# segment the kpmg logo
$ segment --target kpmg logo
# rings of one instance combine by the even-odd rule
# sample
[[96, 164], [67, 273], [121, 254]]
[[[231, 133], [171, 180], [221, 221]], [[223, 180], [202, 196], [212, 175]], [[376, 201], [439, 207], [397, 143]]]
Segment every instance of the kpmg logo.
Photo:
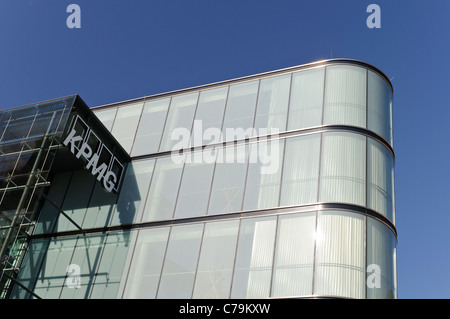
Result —
[[78, 159], [83, 159], [86, 163], [85, 167], [99, 181], [108, 192], [117, 191], [123, 172], [123, 166], [107, 147], [102, 142], [97, 136], [78, 115], [74, 121], [68, 135], [63, 142], [64, 145], [69, 147], [70, 152]]

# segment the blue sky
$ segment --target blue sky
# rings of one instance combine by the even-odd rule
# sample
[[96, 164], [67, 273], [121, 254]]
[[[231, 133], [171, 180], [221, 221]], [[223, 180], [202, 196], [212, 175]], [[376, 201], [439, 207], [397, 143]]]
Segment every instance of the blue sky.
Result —
[[[449, 143], [450, 137], [449, 83], [450, 27], [448, 21], [450, 2], [440, 0], [418, 1], [346, 0], [311, 1], [289, 0], [150, 0], [0, 0], [0, 109], [12, 107], [78, 93], [89, 106], [95, 106], [302, 64], [332, 57], [362, 60], [382, 69], [394, 84], [394, 147], [396, 154], [396, 216], [398, 235], [398, 298], [450, 298], [450, 208], [446, 201], [450, 195]], [[366, 24], [368, 4], [378, 4], [381, 9], [381, 29], [369, 29]], [[81, 29], [68, 29], [66, 7], [73, 3], [81, 7]]]

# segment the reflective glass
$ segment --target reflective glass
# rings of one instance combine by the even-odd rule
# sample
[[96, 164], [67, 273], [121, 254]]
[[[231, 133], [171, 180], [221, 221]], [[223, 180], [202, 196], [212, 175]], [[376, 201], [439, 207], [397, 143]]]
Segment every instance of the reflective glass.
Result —
[[[90, 296], [90, 291], [93, 285], [97, 271], [98, 266], [100, 262], [102, 250], [106, 240], [106, 235], [92, 235], [94, 236], [79, 237], [70, 262], [65, 265], [69, 274], [67, 278], [60, 297], [62, 299], [86, 299]], [[76, 287], [76, 282], [77, 278], [75, 276], [71, 276], [70, 273], [74, 275], [76, 274], [75, 269], [79, 272], [79, 287]]]
[[86, 214], [81, 225], [83, 229], [84, 228], [103, 227], [108, 226], [112, 216], [115, 206], [117, 199], [117, 195], [111, 192], [106, 192], [102, 184], [96, 182], [86, 212]]
[[138, 236], [128, 276], [123, 298], [129, 298], [133, 299], [137, 298], [152, 299], [156, 297], [160, 277], [170, 229], [168, 226], [163, 228], [156, 228], [141, 230]]
[[364, 206], [365, 202], [366, 148], [366, 138], [358, 134], [342, 132], [336, 133], [330, 132], [328, 133], [323, 133], [322, 150], [320, 177], [320, 191], [319, 200], [322, 202], [342, 202]]
[[217, 155], [218, 162], [216, 164], [214, 175], [210, 201], [208, 210], [208, 214], [215, 214], [225, 212], [232, 212], [241, 210], [244, 192], [246, 171], [247, 167], [248, 145], [243, 146], [230, 147], [219, 149]]
[[128, 164], [121, 190], [118, 199], [115, 211], [111, 221], [111, 225], [125, 224], [129, 224], [137, 220], [141, 220], [145, 202], [149, 187], [154, 167], [155, 162], [154, 158], [149, 160], [134, 161]]
[[272, 275], [273, 255], [274, 249], [277, 217], [273, 216], [269, 217], [245, 219], [241, 221], [233, 281], [231, 294], [231, 298], [266, 298], [270, 297], [270, 287]]
[[352, 298], [364, 298], [365, 280], [365, 217], [359, 214], [339, 211], [335, 212], [319, 212], [318, 223], [316, 237], [316, 261], [314, 281], [314, 295], [337, 296]]
[[197, 274], [194, 287], [193, 298], [206, 298], [210, 299], [215, 298], [229, 298], [231, 285], [232, 274], [236, 249], [237, 239], [239, 224], [238, 220], [229, 221], [206, 223], [202, 242]]
[[193, 287], [199, 254], [200, 247], [203, 231], [203, 224], [194, 224], [192, 225], [180, 226], [172, 227], [161, 278], [158, 291], [157, 298], [185, 299], [192, 297]]
[[147, 199], [142, 221], [146, 221], [170, 219], [173, 217], [174, 210], [179, 187], [183, 167], [183, 163], [175, 163], [171, 157], [157, 159]]
[[170, 102], [170, 97], [165, 99], [163, 99], [146, 102], [144, 107], [137, 131], [131, 155], [136, 156], [154, 153], [158, 152], [160, 142]]
[[[73, 172], [67, 192], [68, 196], [66, 196], [62, 205], [61, 208], [73, 221], [79, 225], [82, 225], [91, 195], [96, 181], [92, 175], [86, 170]], [[54, 231], [76, 230], [77, 228], [72, 222], [67, 219], [64, 215], [60, 214]]]
[[246, 135], [235, 130], [237, 129], [241, 129], [245, 132], [250, 129], [248, 136], [253, 135], [251, 130], [253, 127], [256, 103], [258, 91], [259, 81], [253, 81], [249, 82], [231, 85], [229, 91], [228, 99], [226, 107], [224, 121], [222, 129], [222, 134], [224, 134], [224, 140], [232, 140], [242, 138]]
[[309, 70], [293, 73], [290, 104], [289, 109], [288, 126], [288, 130], [300, 129], [322, 125], [323, 92], [324, 88], [324, 72], [325, 68], [318, 68]]
[[366, 128], [366, 70], [358, 67], [345, 65], [327, 66], [326, 71], [325, 102], [324, 105], [324, 119], [323, 124], [339, 124], [352, 125]]
[[113, 299], [118, 297], [117, 294], [120, 283], [123, 277], [123, 273], [126, 257], [128, 253], [130, 236], [130, 232], [124, 232], [122, 233], [114, 233], [108, 234], [103, 250], [100, 263], [96, 273], [95, 281], [93, 285], [91, 294], [90, 295], [90, 299]]
[[393, 146], [392, 129], [392, 91], [386, 80], [382, 78], [372, 71], [368, 71], [368, 129], [375, 132], [384, 138]]
[[308, 296], [312, 294], [312, 288], [314, 253], [314, 247], [316, 216], [315, 212], [306, 213], [283, 215], [279, 216], [275, 253], [274, 268], [271, 297], [284, 296], [282, 297]]
[[[193, 163], [186, 163], [184, 167], [182, 179], [177, 201], [175, 213], [175, 218], [184, 218], [205, 215], [207, 210], [208, 201], [211, 187], [214, 168], [214, 163], [205, 163], [193, 161]], [[201, 153], [195, 153], [198, 154], [201, 156]]]
[[135, 104], [124, 106], [119, 107], [117, 113], [112, 129], [112, 134], [127, 152], [130, 153], [133, 144], [136, 131], [142, 111], [143, 103]]
[[44, 299], [56, 299], [60, 298], [61, 291], [66, 282], [67, 270], [67, 266], [70, 265], [77, 239], [78, 238], [63, 238], [55, 239], [51, 241], [39, 271], [35, 287], [33, 291], [39, 296]]
[[193, 131], [193, 139], [191, 139], [191, 146], [196, 146], [203, 145], [220, 141], [220, 135], [218, 136], [212, 135], [214, 131], [221, 132], [223, 116], [228, 93], [228, 86], [200, 92], [199, 103], [198, 103]]
[[291, 78], [291, 74], [278, 76], [264, 79], [261, 80], [258, 98], [254, 128], [258, 131], [258, 135], [261, 135], [261, 129], [267, 130], [268, 133], [277, 132], [281, 132], [286, 130], [287, 111], [288, 107]]
[[[187, 94], [173, 97], [169, 109], [169, 111], [159, 151], [170, 151], [174, 148], [179, 149], [188, 145], [179, 146], [180, 141], [178, 133], [180, 129], [191, 132], [193, 124], [193, 121], [199, 93], [197, 92]], [[189, 141], [187, 138], [187, 145]]]
[[97, 110], [93, 109], [95, 115], [102, 123], [106, 128], [107, 130], [111, 131], [116, 115], [117, 111], [117, 107], [113, 108], [109, 108], [104, 110], [100, 110], [96, 111]]

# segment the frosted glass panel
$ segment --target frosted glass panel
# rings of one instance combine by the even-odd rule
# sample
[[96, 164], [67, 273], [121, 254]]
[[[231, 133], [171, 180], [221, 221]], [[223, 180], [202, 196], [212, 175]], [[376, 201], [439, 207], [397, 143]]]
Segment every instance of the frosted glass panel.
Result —
[[[259, 81], [253, 81], [245, 83], [230, 85], [228, 100], [226, 107], [224, 121], [222, 131], [225, 135], [225, 140], [230, 140], [237, 139], [225, 133], [227, 129], [234, 130], [238, 128], [245, 130], [253, 128], [254, 119], [257, 96]], [[243, 138], [243, 136], [238, 136], [238, 138]]]
[[270, 288], [272, 273], [273, 257], [276, 227], [276, 217], [265, 217], [263, 218], [245, 219], [241, 221], [238, 246], [231, 294], [231, 298], [266, 298], [270, 297]]
[[233, 221], [215, 222], [206, 224], [202, 243], [200, 256], [194, 290], [193, 298], [229, 298], [234, 260], [236, 248], [239, 223], [238, 219]]
[[260, 209], [278, 206], [280, 189], [281, 176], [284, 145], [284, 140], [272, 140], [258, 143], [250, 144], [249, 164], [246, 184], [244, 204], [244, 210]]
[[320, 152], [320, 134], [309, 135], [287, 139], [283, 171], [281, 199], [281, 206], [298, 205], [307, 204], [317, 202], [317, 196], [319, 172]]
[[343, 66], [330, 66], [326, 68], [326, 82], [325, 93], [324, 116], [324, 124], [341, 124], [352, 125], [366, 128], [366, 70], [362, 68], [351, 66]]
[[319, 68], [310, 70], [298, 72], [293, 74], [292, 83], [290, 107], [289, 107], [288, 130], [300, 129], [310, 127], [318, 126], [322, 124], [323, 93], [324, 87], [324, 72], [325, 68]]
[[279, 217], [276, 245], [274, 269], [272, 289], [272, 297], [283, 296], [283, 297], [292, 296], [308, 296], [312, 294], [313, 265], [314, 255], [314, 236], [316, 220], [316, 213], [302, 213], [300, 214], [284, 215]]
[[260, 86], [254, 127], [260, 132], [261, 129], [266, 129], [268, 133], [275, 132], [280, 132], [285, 131], [286, 127], [287, 112], [289, 99], [291, 77], [291, 73], [286, 75], [282, 75], [261, 80]]
[[371, 271], [367, 271], [367, 280], [370, 285], [367, 285], [367, 299], [377, 298], [390, 299], [397, 298], [397, 286], [396, 263], [396, 239], [392, 231], [382, 223], [371, 218], [368, 218], [367, 240], [368, 244], [367, 255], [367, 262], [368, 266], [373, 265], [379, 269], [380, 273], [375, 273], [375, 268]]
[[392, 91], [386, 80], [382, 78], [372, 71], [368, 71], [368, 129], [373, 131], [387, 140], [391, 145], [393, 144], [392, 133]]
[[169, 234], [169, 227], [157, 228], [142, 230], [139, 233], [134, 251], [132, 262], [128, 274], [127, 281], [123, 298], [127, 298], [134, 299], [138, 298], [147, 299], [151, 299], [155, 298], [162, 269], [163, 261]]
[[136, 156], [154, 153], [158, 151], [161, 138], [167, 114], [170, 101], [170, 97], [166, 99], [156, 100], [145, 103], [137, 131], [131, 155]]
[[111, 219], [115, 206], [117, 199], [117, 194], [110, 192], [106, 192], [103, 186], [99, 183], [95, 183], [94, 189], [82, 224], [82, 228], [104, 227], [108, 225]]
[[365, 149], [366, 137], [357, 134], [340, 132], [342, 133], [323, 133], [322, 152], [322, 158], [320, 176], [320, 201], [325, 202], [343, 202], [365, 206], [365, 193], [366, 153]]
[[316, 238], [316, 259], [314, 293], [316, 295], [337, 296], [353, 298], [364, 298], [365, 288], [365, 217], [359, 214], [350, 213], [340, 211], [336, 212], [319, 212], [318, 223]]
[[112, 134], [127, 152], [130, 154], [133, 143], [137, 127], [142, 112], [143, 104], [142, 103], [119, 107], [118, 109], [116, 119], [113, 126], [112, 130]]
[[96, 115], [106, 128], [107, 130], [111, 131], [111, 129], [113, 125], [117, 111], [117, 108], [112, 108], [110, 109], [101, 110], [97, 111], [93, 110], [95, 115]]
[[[169, 109], [169, 111], [159, 151], [171, 151], [173, 147], [180, 143], [180, 137], [176, 133], [175, 129], [184, 129], [190, 131], [191, 133], [199, 92], [187, 94], [173, 97]], [[176, 147], [180, 149], [184, 147]]]
[[368, 207], [384, 215], [394, 223], [395, 222], [394, 211], [394, 166], [392, 154], [387, 150], [385, 146], [378, 142], [369, 138], [368, 141], [368, 190]]
[[143, 221], [171, 219], [173, 216], [177, 194], [179, 188], [181, 175], [183, 167], [183, 163], [175, 163], [171, 157], [157, 159], [144, 212], [143, 215]]
[[180, 298], [184, 299], [192, 297], [193, 287], [200, 247], [201, 240], [203, 232], [203, 224], [195, 224], [193, 225], [172, 227], [168, 246], [159, 287], [157, 298], [167, 298], [176, 299]]
[[104, 245], [100, 263], [96, 275], [95, 280], [90, 297], [90, 299], [114, 299], [118, 297], [117, 294], [120, 283], [121, 282], [126, 259], [128, 253], [130, 237], [130, 232], [125, 232], [121, 233], [113, 233], [109, 234]]

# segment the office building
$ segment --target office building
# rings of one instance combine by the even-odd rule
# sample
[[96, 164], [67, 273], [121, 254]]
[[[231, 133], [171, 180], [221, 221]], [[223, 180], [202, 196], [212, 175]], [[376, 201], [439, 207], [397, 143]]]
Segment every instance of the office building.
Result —
[[385, 73], [367, 63], [348, 59], [332, 59], [201, 86], [90, 108], [76, 95], [0, 111], [0, 188], [1, 292], [3, 298], [168, 298], [181, 299], [224, 298], [397, 298], [396, 261], [397, 232], [395, 225], [393, 127], [392, 110], [393, 88]]

